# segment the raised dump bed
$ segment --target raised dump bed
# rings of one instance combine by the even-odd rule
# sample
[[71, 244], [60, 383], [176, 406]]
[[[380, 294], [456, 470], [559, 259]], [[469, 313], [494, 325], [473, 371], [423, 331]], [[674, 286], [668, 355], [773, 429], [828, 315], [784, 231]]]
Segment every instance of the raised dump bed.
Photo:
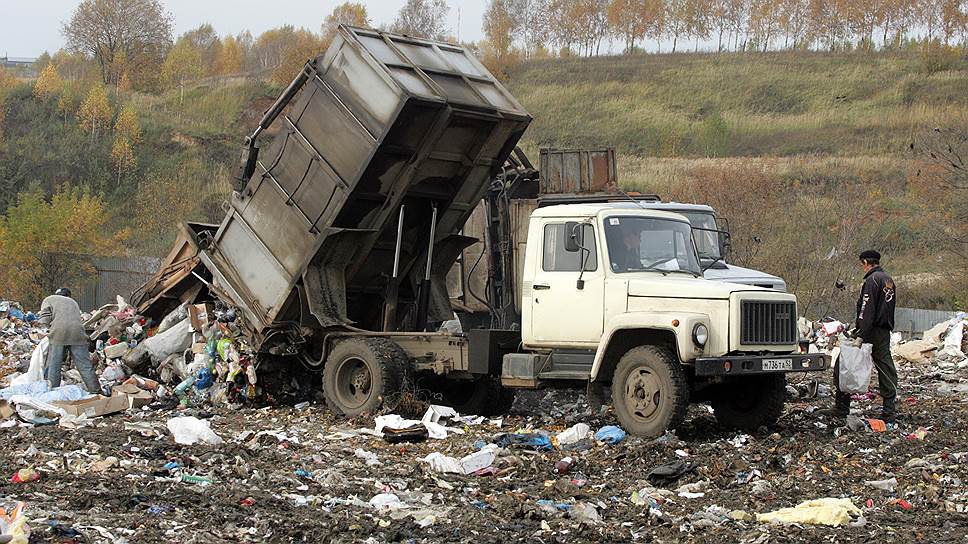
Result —
[[[424, 279], [431, 233], [434, 237], [428, 311], [431, 321], [451, 318], [444, 277], [462, 249], [472, 241], [458, 233], [530, 122], [530, 116], [495, 78], [463, 47], [344, 25], [325, 55], [310, 61], [248, 140], [243, 169], [226, 218], [198, 254], [213, 279], [208, 289], [242, 309], [258, 344], [272, 328], [307, 326], [313, 328], [354, 327], [368, 330], [422, 328], [414, 318], [418, 291]], [[262, 153], [254, 149], [259, 134], [270, 125], [279, 127], [273, 141]], [[399, 309], [385, 318], [387, 293], [399, 291]], [[400, 218], [398, 273], [393, 277]]]

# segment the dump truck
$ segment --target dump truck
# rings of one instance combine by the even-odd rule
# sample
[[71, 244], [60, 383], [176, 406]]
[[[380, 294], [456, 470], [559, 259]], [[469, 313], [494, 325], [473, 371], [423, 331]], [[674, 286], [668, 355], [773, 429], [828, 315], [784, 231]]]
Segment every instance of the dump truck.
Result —
[[[486, 414], [508, 410], [514, 389], [552, 386], [611, 387], [616, 414], [627, 431], [650, 437], [682, 424], [689, 401], [709, 399], [724, 424], [746, 427], [773, 424], [783, 407], [785, 373], [822, 370], [828, 362], [823, 355], [797, 353], [796, 297], [755, 287], [712, 282], [703, 278], [689, 220], [681, 215], [625, 204], [558, 204], [532, 210], [526, 239], [522, 242], [521, 322], [454, 333], [437, 327], [454, 316], [446, 279], [464, 249], [479, 241], [464, 230], [478, 203], [514, 162], [514, 150], [532, 117], [470, 53], [461, 46], [343, 25], [325, 55], [310, 61], [269, 109], [245, 142], [232, 198], [220, 225], [187, 224], [157, 275], [133, 299], [145, 316], [160, 317], [180, 304], [216, 299], [237, 309], [249, 344], [265, 358], [284, 359], [321, 373], [322, 391], [332, 411], [351, 417], [385, 408], [414, 380], [422, 380], [462, 412]], [[261, 151], [260, 136], [273, 133], [273, 142]]]

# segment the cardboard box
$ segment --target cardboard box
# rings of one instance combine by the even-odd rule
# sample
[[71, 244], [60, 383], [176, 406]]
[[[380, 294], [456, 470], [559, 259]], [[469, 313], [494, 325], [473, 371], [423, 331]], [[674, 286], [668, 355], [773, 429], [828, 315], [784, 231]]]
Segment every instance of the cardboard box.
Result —
[[5, 420], [10, 418], [14, 416], [15, 412], [13, 405], [9, 404], [7, 400], [0, 400], [0, 420]]
[[129, 408], [139, 409], [150, 404], [154, 401], [154, 397], [150, 392], [143, 390], [136, 385], [132, 384], [123, 384], [112, 388], [115, 395], [124, 395], [128, 397], [129, 403]]
[[192, 350], [193, 354], [200, 354], [206, 352], [207, 344], [203, 342], [198, 343], [194, 343], [192, 346]]
[[85, 415], [88, 417], [97, 417], [127, 410], [129, 406], [128, 396], [124, 394], [118, 393], [110, 397], [106, 397], [99, 395], [86, 399], [75, 401], [54, 402], [53, 404], [63, 409], [68, 413], [77, 416]]
[[105, 346], [103, 350], [104, 354], [107, 359], [114, 359], [123, 357], [127, 353], [129, 349], [128, 345], [125, 343], [117, 343], [119, 344]]
[[214, 304], [210, 303], [203, 303], [205, 304], [188, 305], [188, 313], [191, 325], [192, 331], [202, 331], [205, 325], [215, 320], [213, 314], [214, 308]]

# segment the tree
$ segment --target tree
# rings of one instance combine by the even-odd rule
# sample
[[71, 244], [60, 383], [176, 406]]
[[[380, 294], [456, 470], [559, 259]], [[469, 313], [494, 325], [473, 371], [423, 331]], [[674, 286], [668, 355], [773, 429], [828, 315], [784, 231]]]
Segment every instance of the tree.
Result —
[[772, 40], [774, 38], [779, 26], [780, 14], [780, 6], [773, 0], [753, 0], [750, 5], [749, 26], [749, 30], [750, 36], [755, 44], [761, 47], [763, 52], [767, 51]]
[[494, 49], [494, 54], [499, 57], [508, 55], [512, 49], [514, 37], [521, 27], [521, 21], [515, 18], [511, 11], [512, 0], [489, 0], [483, 18], [482, 27], [486, 39], [490, 47]]
[[41, 73], [34, 85], [33, 91], [33, 95], [38, 98], [45, 100], [54, 96], [63, 88], [63, 82], [53, 63], [48, 63]]
[[328, 15], [322, 24], [321, 29], [321, 35], [324, 41], [328, 44], [335, 35], [339, 25], [343, 24], [352, 26], [363, 27], [369, 27], [371, 23], [365, 5], [361, 2], [344, 2], [334, 8], [330, 15]]
[[121, 55], [127, 62], [145, 72], [156, 70], [161, 61], [161, 57], [172, 42], [172, 16], [167, 13], [159, 0], [82, 0], [69, 21], [63, 25], [62, 32], [71, 51], [89, 54], [96, 60], [100, 69], [102, 83], [114, 83], [122, 71], [118, 69], [117, 62]]
[[245, 61], [245, 52], [239, 41], [230, 35], [224, 39], [216, 61], [215, 73], [219, 75], [233, 75], [241, 73], [243, 69]]
[[65, 82], [60, 93], [56, 106], [57, 111], [61, 116], [62, 114], [65, 124], [69, 115], [77, 111], [77, 102], [78, 98], [77, 85], [71, 82]]
[[806, 0], [782, 0], [780, 7], [780, 19], [779, 24], [785, 36], [785, 47], [797, 48], [802, 47], [807, 27], [807, 4]]
[[111, 161], [117, 171], [117, 182], [120, 187], [123, 173], [131, 170], [135, 167], [137, 163], [132, 142], [119, 133], [115, 138], [111, 152]]
[[583, 30], [580, 23], [581, 13], [581, 6], [577, 0], [550, 0], [547, 11], [547, 15], [549, 27], [548, 29], [551, 40], [559, 49], [561, 54], [570, 54], [572, 47], [580, 41]]
[[289, 24], [285, 26], [268, 30], [262, 33], [252, 46], [252, 54], [256, 61], [256, 66], [261, 69], [274, 70], [280, 66], [287, 51], [294, 45], [297, 40], [295, 28]]
[[142, 137], [140, 125], [136, 110], [129, 104], [125, 104], [119, 113], [115, 125], [115, 130], [116, 136], [124, 138], [134, 145], [140, 142]]
[[61, 286], [79, 284], [92, 270], [84, 257], [91, 255], [114, 255], [119, 253], [128, 234], [127, 230], [116, 230], [112, 225], [111, 215], [103, 199], [85, 190], [64, 186], [47, 201], [39, 190], [18, 194], [16, 204], [8, 208], [5, 216], [0, 216], [0, 274], [4, 279], [5, 294], [31, 305], [37, 305], [44, 296]]
[[690, 0], [669, 0], [666, 2], [665, 23], [666, 35], [673, 39], [672, 48], [672, 52], [675, 53], [679, 38], [686, 35], [690, 22]]
[[645, 3], [639, 0], [612, 0], [608, 7], [607, 18], [613, 34], [623, 39], [625, 53], [630, 53], [634, 50], [636, 41], [645, 37], [646, 28], [643, 14]]
[[188, 41], [199, 52], [201, 63], [201, 67], [204, 74], [211, 74], [215, 73], [216, 60], [223, 45], [218, 35], [211, 24], [206, 23], [186, 32], [178, 38], [178, 41]]
[[113, 112], [104, 85], [98, 81], [93, 84], [86, 98], [78, 111], [78, 115], [81, 127], [91, 133], [92, 139], [96, 139], [98, 130], [102, 127], [107, 127], [113, 116]]
[[400, 10], [395, 20], [390, 28], [392, 32], [409, 35], [414, 37], [443, 40], [447, 31], [446, 24], [446, 19], [449, 9], [445, 0], [407, 0], [405, 4]]
[[302, 28], [293, 33], [293, 42], [285, 51], [277, 68], [273, 71], [272, 80], [277, 86], [287, 86], [308, 61], [322, 54], [325, 50], [325, 45], [321, 39], [310, 31]]
[[203, 62], [201, 53], [193, 42], [187, 39], [180, 39], [168, 54], [162, 66], [162, 80], [170, 87], [178, 86], [180, 93], [179, 104], [183, 103], [184, 97], [184, 87], [186, 82], [198, 79], [204, 74]]

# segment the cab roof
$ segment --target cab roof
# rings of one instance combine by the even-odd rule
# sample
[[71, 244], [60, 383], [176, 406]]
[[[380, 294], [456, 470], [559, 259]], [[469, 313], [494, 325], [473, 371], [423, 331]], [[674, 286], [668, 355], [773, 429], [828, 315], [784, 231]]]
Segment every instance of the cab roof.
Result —
[[682, 215], [668, 211], [641, 207], [632, 202], [606, 203], [571, 204], [554, 205], [536, 209], [532, 214], [533, 217], [548, 217], [567, 218], [594, 217], [602, 214], [607, 215], [639, 216], [669, 219], [688, 223], [688, 219]]

